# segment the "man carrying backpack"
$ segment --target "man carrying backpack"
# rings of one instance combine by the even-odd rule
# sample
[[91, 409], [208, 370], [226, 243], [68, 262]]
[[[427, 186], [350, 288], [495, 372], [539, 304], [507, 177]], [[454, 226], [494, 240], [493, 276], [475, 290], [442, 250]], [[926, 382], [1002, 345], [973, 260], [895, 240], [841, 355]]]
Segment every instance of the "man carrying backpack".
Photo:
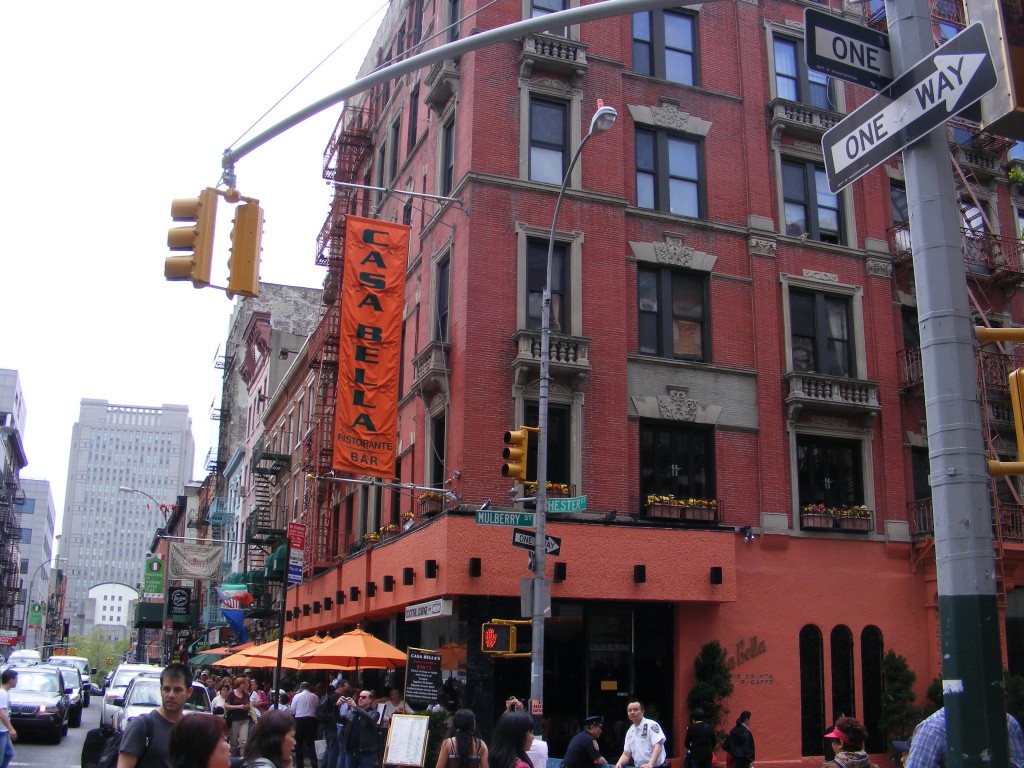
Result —
[[172, 768], [169, 753], [169, 742], [171, 729], [183, 716], [184, 707], [191, 693], [192, 681], [191, 672], [187, 666], [175, 663], [165, 668], [161, 674], [161, 706], [149, 714], [133, 719], [126, 725], [121, 741], [116, 768]]
[[326, 744], [326, 750], [324, 754], [323, 765], [327, 768], [336, 768], [338, 757], [338, 700], [345, 685], [344, 681], [338, 683], [321, 698], [317, 707], [316, 716], [325, 738]]

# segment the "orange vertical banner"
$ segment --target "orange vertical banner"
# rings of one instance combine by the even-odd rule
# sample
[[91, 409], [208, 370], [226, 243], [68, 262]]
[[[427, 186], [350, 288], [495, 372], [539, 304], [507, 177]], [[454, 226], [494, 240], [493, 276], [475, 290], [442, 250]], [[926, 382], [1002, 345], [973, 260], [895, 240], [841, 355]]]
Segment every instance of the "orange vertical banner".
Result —
[[399, 371], [401, 363], [401, 332], [410, 227], [392, 223], [348, 215], [346, 225], [339, 337], [339, 354], [333, 461], [333, 470], [360, 475], [369, 475], [389, 479], [393, 477], [396, 458]]

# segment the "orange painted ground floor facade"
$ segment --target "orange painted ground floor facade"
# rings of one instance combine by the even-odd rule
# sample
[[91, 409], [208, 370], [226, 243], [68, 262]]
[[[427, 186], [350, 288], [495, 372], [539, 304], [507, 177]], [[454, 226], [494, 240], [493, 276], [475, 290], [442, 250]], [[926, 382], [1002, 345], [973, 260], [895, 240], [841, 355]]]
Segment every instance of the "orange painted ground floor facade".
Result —
[[[627, 701], [636, 696], [667, 731], [669, 757], [680, 756], [687, 719], [686, 696], [694, 682], [694, 660], [705, 643], [716, 639], [726, 650], [735, 691], [726, 703], [729, 723], [743, 710], [751, 711], [759, 765], [820, 766], [823, 755], [825, 726], [841, 714], [853, 714], [870, 725], [877, 717], [881, 693], [881, 657], [890, 649], [903, 656], [917, 676], [918, 705], [930, 681], [939, 674], [938, 622], [933, 557], [920, 551], [895, 527], [883, 526], [890, 534], [758, 533], [748, 542], [741, 531], [670, 528], [582, 519], [548, 522], [548, 534], [561, 540], [559, 577], [551, 583], [552, 617], [546, 622], [544, 720], [551, 756], [560, 756], [585, 715], [602, 714], [606, 721], [600, 748], [611, 762], [621, 753]], [[488, 735], [508, 696], [529, 698], [529, 659], [494, 658], [480, 651], [481, 624], [494, 619], [521, 619], [520, 580], [529, 576], [526, 551], [512, 547], [512, 527], [477, 525], [472, 514], [448, 513], [355, 555], [288, 593], [286, 633], [291, 636], [341, 632], [357, 624], [400, 647], [441, 649], [454, 696], [476, 712], [483, 732]], [[877, 763], [889, 764], [880, 734], [872, 740]], [[529, 650], [529, 626], [521, 630], [520, 650]]]

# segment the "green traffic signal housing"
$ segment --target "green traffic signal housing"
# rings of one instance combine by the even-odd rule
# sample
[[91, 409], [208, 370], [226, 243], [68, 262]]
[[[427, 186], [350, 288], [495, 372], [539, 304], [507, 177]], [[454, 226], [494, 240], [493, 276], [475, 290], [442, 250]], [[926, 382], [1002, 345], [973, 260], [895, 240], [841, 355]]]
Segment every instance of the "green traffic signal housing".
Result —
[[167, 241], [170, 250], [176, 252], [192, 252], [186, 255], [171, 256], [165, 259], [165, 278], [170, 281], [191, 280], [195, 288], [207, 287], [210, 283], [218, 191], [208, 187], [200, 192], [197, 198], [178, 199], [172, 200], [171, 211], [172, 219], [177, 222], [192, 222], [191, 226], [182, 226], [169, 229]]
[[511, 430], [504, 433], [503, 439], [506, 446], [503, 450], [502, 455], [504, 462], [502, 466], [502, 476], [511, 478], [518, 482], [527, 483], [527, 456], [528, 428], [521, 427], [516, 430]]

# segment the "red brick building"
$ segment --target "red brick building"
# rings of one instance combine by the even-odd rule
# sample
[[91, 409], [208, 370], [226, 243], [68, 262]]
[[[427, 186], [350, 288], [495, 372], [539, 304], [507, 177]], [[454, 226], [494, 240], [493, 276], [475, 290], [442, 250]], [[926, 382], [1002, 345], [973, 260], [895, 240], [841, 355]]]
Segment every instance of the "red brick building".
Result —
[[[325, 178], [337, 182], [335, 202], [318, 240], [318, 262], [328, 269], [319, 323], [291, 376], [304, 378], [288, 391], [317, 397], [294, 458], [307, 474], [300, 518], [309, 526], [304, 583], [288, 592], [286, 632], [298, 636], [362, 625], [401, 647], [448, 648], [466, 697], [487, 730], [507, 696], [529, 693], [528, 660], [492, 659], [479, 651], [481, 622], [520, 617], [520, 579], [528, 575], [525, 553], [512, 547], [509, 528], [476, 523], [476, 510], [521, 510], [500, 471], [503, 431], [537, 422], [540, 308], [548, 234], [559, 186], [600, 98], [618, 110], [617, 125], [588, 144], [571, 176], [557, 225], [553, 284], [549, 479], [554, 494], [587, 496], [586, 511], [548, 518], [563, 551], [550, 565], [553, 607], [546, 633], [545, 729], [556, 756], [589, 712], [622, 725], [630, 696], [643, 699], [669, 731], [669, 755], [680, 755], [695, 655], [711, 639], [728, 649], [735, 686], [729, 716], [751, 709], [760, 763], [819, 764], [824, 729], [839, 714], [855, 714], [872, 730], [871, 752], [882, 753], [885, 735], [878, 732], [882, 654], [891, 649], [907, 658], [918, 679], [919, 700], [940, 669], [924, 414], [900, 157], [834, 196], [826, 186], [820, 142], [823, 133], [870, 94], [806, 70], [803, 52], [803, 1], [720, 0], [693, 7], [644, 13], [535, 34], [466, 54], [382, 85], [347, 104], [325, 153]], [[336, 380], [344, 220], [352, 212], [410, 225], [397, 462], [391, 484], [353, 484], [331, 476], [334, 403], [353, 386]], [[1005, 176], [1009, 143], [963, 123], [949, 133], [964, 185], [965, 258], [980, 323], [1015, 324], [1022, 318], [1018, 188]], [[562, 8], [566, 0], [405, 0], [393, 3], [367, 58], [367, 70], [446, 40]], [[1010, 670], [1023, 665], [1013, 589], [1024, 550], [1024, 515], [1015, 485], [993, 486], [993, 516]], [[1011, 453], [1005, 373], [1020, 364], [1010, 350], [983, 353], [985, 425], [995, 454]], [[442, 616], [406, 621], [406, 608], [437, 600]], [[606, 727], [601, 749], [612, 760], [621, 748], [621, 728]], [[946, 34], [964, 19], [944, 5], [935, 31]], [[868, 5], [849, 5], [845, 14], [867, 24]]]

